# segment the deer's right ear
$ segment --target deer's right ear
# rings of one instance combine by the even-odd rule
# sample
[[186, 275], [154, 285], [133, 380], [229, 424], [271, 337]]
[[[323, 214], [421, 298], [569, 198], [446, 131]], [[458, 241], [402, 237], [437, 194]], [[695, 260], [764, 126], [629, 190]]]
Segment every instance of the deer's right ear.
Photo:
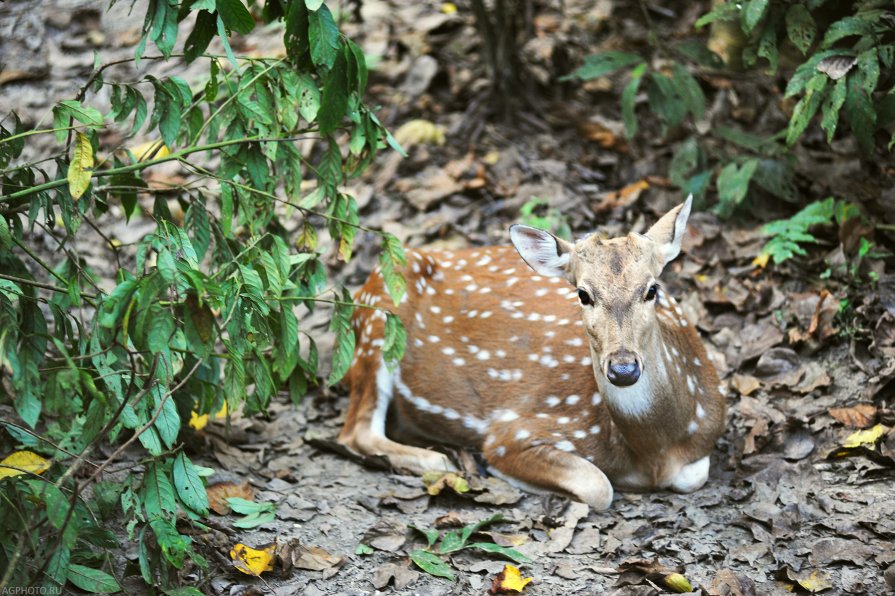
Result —
[[573, 244], [554, 236], [546, 231], [520, 224], [510, 226], [510, 235], [512, 243], [525, 262], [538, 273], [547, 277], [561, 277], [573, 282], [571, 275], [570, 262], [571, 253], [574, 248]]

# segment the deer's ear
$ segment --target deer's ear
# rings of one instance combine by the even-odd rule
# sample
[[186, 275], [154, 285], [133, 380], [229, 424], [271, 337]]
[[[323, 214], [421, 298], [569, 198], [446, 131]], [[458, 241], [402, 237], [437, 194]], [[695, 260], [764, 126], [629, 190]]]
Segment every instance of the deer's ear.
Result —
[[689, 195], [685, 202], [671, 210], [656, 222], [649, 230], [646, 235], [656, 242], [659, 253], [659, 257], [663, 267], [679, 255], [686, 229], [687, 221], [690, 214], [692, 202], [692, 195]]
[[573, 244], [558, 238], [543, 230], [524, 225], [518, 224], [510, 227], [510, 235], [512, 243], [520, 255], [531, 268], [541, 275], [548, 277], [561, 277], [572, 281], [570, 264], [572, 252], [574, 248]]

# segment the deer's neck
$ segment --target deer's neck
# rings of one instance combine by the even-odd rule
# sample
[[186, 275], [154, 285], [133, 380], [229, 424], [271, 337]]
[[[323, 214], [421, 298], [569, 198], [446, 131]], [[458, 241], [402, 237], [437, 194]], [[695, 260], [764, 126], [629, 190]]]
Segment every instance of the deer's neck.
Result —
[[624, 436], [627, 443], [637, 451], [644, 452], [660, 450], [678, 442], [692, 432], [690, 422], [695, 405], [695, 397], [687, 389], [686, 370], [677, 364], [670, 344], [666, 344], [661, 333], [657, 331], [657, 337], [642, 354], [644, 367], [640, 379], [630, 387], [619, 387], [611, 384], [602, 373], [598, 373], [599, 386], [614, 422]]

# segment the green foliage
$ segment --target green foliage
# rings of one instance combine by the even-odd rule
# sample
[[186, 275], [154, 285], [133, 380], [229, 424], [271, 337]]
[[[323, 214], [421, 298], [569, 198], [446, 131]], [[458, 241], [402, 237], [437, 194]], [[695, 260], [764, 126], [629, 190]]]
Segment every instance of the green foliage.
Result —
[[[0, 454], [26, 446], [55, 462], [44, 475], [0, 480], [0, 587], [42, 585], [63, 591], [68, 583], [87, 592], [120, 592], [121, 570], [113, 566], [109, 550], [121, 547], [103, 522], [118, 518], [138, 545], [140, 573], [146, 582], [169, 592], [180, 582], [177, 572], [192, 560], [191, 573], [202, 573], [207, 564], [183, 529], [209, 512], [204, 478], [212, 471], [193, 464], [184, 446], [190, 415], [241, 409], [247, 416], [264, 411], [276, 393], [285, 390], [296, 403], [319, 380], [317, 343], [300, 326], [299, 315], [324, 303], [333, 305], [332, 325], [337, 337], [329, 383], [338, 382], [354, 356], [351, 294], [328, 280], [321, 255], [330, 250], [347, 262], [360, 226], [356, 200], [343, 190], [393, 139], [363, 102], [368, 70], [362, 51], [341, 34], [331, 10], [322, 2], [266, 2], [262, 11], [239, 0], [196, 1], [150, 0], [134, 62], [140, 62], [149, 41], [165, 56], [174, 56], [178, 27], [193, 13], [196, 21], [182, 48], [185, 61], [207, 63], [207, 79], [198, 82], [149, 74], [134, 83], [105, 80], [106, 68], [98, 66], [77, 99], [59, 102], [51, 131], [27, 131], [14, 113], [0, 122], [0, 403], [11, 404], [21, 420], [0, 423]], [[118, 265], [113, 279], [102, 279], [66, 247], [114, 206], [128, 219], [141, 215], [157, 223], [154, 230], [130, 247], [108, 242], [109, 261]], [[284, 21], [285, 59], [239, 57], [231, 49], [229, 35], [253, 31], [257, 14], [267, 22]], [[396, 305], [405, 292], [403, 248], [394, 236], [383, 234], [380, 267]], [[160, 191], [148, 188], [144, 173], [165, 162], [179, 162], [190, 182]], [[28, 165], [19, 161], [30, 137], [53, 132], [60, 146], [55, 159]], [[143, 449], [140, 471], [122, 480], [95, 482], [127, 447]], [[233, 524], [248, 529], [275, 519], [274, 505], [231, 500], [232, 509], [245, 516]], [[29, 248], [35, 228], [55, 228], [65, 240], [50, 263]], [[399, 320], [387, 312], [384, 355], [391, 364], [402, 358], [406, 336]], [[104, 115], [92, 105], [91, 91], [107, 86], [112, 108]], [[137, 134], [156, 140], [151, 150], [137, 150], [129, 138]], [[223, 56], [206, 53], [215, 36], [224, 46]], [[314, 136], [314, 151], [303, 155], [297, 144]], [[325, 226], [333, 246], [318, 243], [318, 229]], [[113, 443], [105, 459], [96, 448], [102, 442]], [[106, 146], [109, 139], [127, 138], [122, 147]]]
[[548, 200], [537, 197], [533, 197], [525, 202], [520, 209], [521, 223], [534, 227], [548, 231], [556, 236], [567, 240], [571, 240], [572, 236], [571, 228], [566, 218], [558, 209], [550, 206]]
[[762, 228], [762, 234], [771, 238], [762, 249], [762, 254], [768, 255], [775, 263], [780, 264], [798, 255], [803, 256], [807, 254], [802, 244], [817, 242], [817, 238], [809, 232], [811, 228], [820, 225], [828, 225], [834, 222], [834, 217], [841, 218], [847, 217], [855, 207], [842, 201], [837, 201], [832, 197], [811, 203], [788, 219], [778, 220], [770, 222]]
[[431, 575], [453, 580], [454, 576], [453, 568], [441, 557], [467, 549], [471, 549], [498, 555], [513, 561], [518, 564], [523, 564], [529, 562], [528, 558], [515, 549], [501, 546], [491, 541], [477, 542], [469, 542], [473, 535], [484, 527], [505, 520], [500, 513], [488, 518], [465, 526], [457, 530], [450, 530], [442, 534], [436, 529], [428, 529], [411, 526], [425, 537], [427, 542], [427, 549], [415, 549], [410, 553], [410, 557], [414, 564], [427, 573]]
[[[876, 150], [877, 133], [890, 127], [895, 118], [895, 80], [880, 75], [895, 62], [895, 38], [891, 21], [884, 16], [889, 4], [880, 0], [866, 0], [836, 7], [818, 0], [798, 0], [787, 3], [764, 0], [729, 0], [713, 4], [712, 11], [696, 20], [697, 29], [716, 21], [735, 22], [747, 38], [741, 50], [742, 63], [751, 69], [764, 59], [771, 74], [778, 72], [781, 50], [790, 43], [802, 60], [792, 71], [783, 74], [788, 78], [784, 96], [794, 102], [787, 127], [775, 135], [767, 138], [724, 126], [696, 126], [705, 116], [706, 97], [698, 78], [704, 69], [721, 70], [725, 64], [698, 37], [679, 41], [653, 39], [653, 48], [641, 54], [617, 50], [600, 52], [585, 58], [584, 64], [565, 78], [587, 80], [626, 71], [620, 98], [622, 119], [628, 139], [634, 139], [639, 132], [637, 95], [645, 88], [648, 108], [660, 125], [663, 138], [678, 138], [668, 176], [686, 195], [704, 198], [714, 179], [718, 200], [715, 211], [727, 218], [741, 205], [748, 205], [749, 192], [756, 186], [776, 197], [791, 202], [799, 202], [792, 162], [784, 156], [816, 122], [830, 144], [843, 129], [842, 120], [866, 155]], [[891, 136], [887, 149], [895, 147], [895, 135]]]

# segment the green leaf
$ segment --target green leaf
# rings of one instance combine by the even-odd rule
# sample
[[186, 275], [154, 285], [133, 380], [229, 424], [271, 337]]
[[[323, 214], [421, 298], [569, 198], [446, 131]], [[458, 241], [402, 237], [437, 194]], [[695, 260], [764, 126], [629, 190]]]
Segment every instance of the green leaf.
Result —
[[315, 122], [321, 105], [321, 97], [319, 88], [313, 78], [306, 74], [301, 74], [298, 78], [297, 93], [299, 114], [308, 122]]
[[611, 50], [588, 56], [584, 59], [584, 64], [568, 75], [561, 77], [560, 81], [565, 81], [577, 78], [586, 81], [605, 76], [626, 67], [644, 61], [640, 55], [623, 51]]
[[529, 563], [530, 559], [520, 552], [512, 548], [500, 546], [494, 543], [470, 543], [465, 548], [480, 550], [488, 553], [501, 555], [519, 564]]
[[69, 165], [67, 177], [70, 193], [73, 199], [77, 200], [85, 193], [90, 184], [94, 163], [93, 149], [89, 138], [81, 132], [77, 132], [74, 147], [72, 160]]
[[221, 19], [228, 29], [235, 31], [241, 34], [246, 34], [251, 32], [255, 25], [254, 20], [244, 4], [239, 0], [216, 0], [216, 7]]
[[396, 315], [388, 313], [386, 319], [384, 338], [384, 342], [382, 348], [382, 354], [388, 368], [393, 371], [404, 355], [406, 343], [406, 332], [400, 318]]
[[165, 517], [165, 512], [170, 513], [176, 512], [177, 508], [174, 490], [165, 468], [157, 462], [153, 462], [148, 466], [142, 481], [142, 501], [146, 511], [147, 517]]
[[837, 127], [839, 119], [839, 113], [846, 99], [847, 82], [845, 78], [837, 80], [831, 93], [827, 95], [822, 105], [821, 113], [822, 114], [820, 126], [826, 133], [827, 142], [831, 143]]
[[829, 77], [823, 73], [817, 73], [807, 82], [805, 94], [796, 105], [787, 130], [786, 142], [790, 147], [800, 138], [822, 103], [827, 91], [826, 87]]
[[355, 549], [355, 554], [362, 556], [370, 555], [375, 553], [375, 549], [368, 545], [361, 543], [359, 543]]
[[828, 48], [840, 40], [846, 37], [864, 35], [871, 33], [873, 29], [873, 21], [867, 18], [867, 14], [859, 16], [848, 16], [835, 22], [827, 28], [826, 32], [822, 41], [820, 47], [824, 49]]
[[786, 161], [773, 159], [761, 159], [752, 180], [766, 191], [777, 197], [790, 202], [799, 202], [799, 192], [794, 180], [794, 172]]
[[876, 129], [876, 121], [877, 115], [872, 102], [863, 89], [863, 73], [859, 72], [848, 77], [846, 98], [844, 104], [844, 109], [851, 129], [863, 151], [868, 154], [872, 153], [874, 146], [874, 141], [873, 137]]
[[314, 64], [328, 68], [332, 67], [337, 56], [341, 53], [340, 36], [338, 27], [329, 8], [324, 5], [315, 10], [308, 7], [310, 11], [308, 18], [308, 31], [311, 57]]
[[815, 22], [809, 11], [804, 5], [796, 3], [791, 5], [787, 11], [785, 19], [788, 37], [793, 43], [803, 54], [807, 54], [807, 52], [814, 40], [817, 29]]
[[454, 574], [450, 566], [436, 555], [427, 551], [417, 549], [410, 552], [410, 557], [414, 564], [430, 575], [445, 578], [452, 581], [454, 580]]
[[163, 352], [168, 348], [168, 344], [175, 329], [175, 323], [170, 313], [162, 310], [156, 306], [157, 311], [156, 316], [152, 316], [148, 322], [149, 328], [147, 335], [147, 346], [152, 354]]
[[743, 31], [747, 34], [751, 33], [763, 18], [769, 6], [770, 0], [747, 0], [743, 5], [743, 9], [741, 15], [741, 23]]
[[622, 115], [625, 126], [626, 137], [631, 140], [636, 134], [637, 130], [636, 107], [635, 103], [637, 94], [646, 69], [646, 63], [641, 63], [630, 72], [631, 79], [626, 85], [621, 96], [621, 103]]
[[336, 336], [333, 352], [332, 370], [327, 381], [327, 385], [334, 385], [343, 377], [348, 370], [355, 351], [355, 337], [351, 321], [352, 314], [354, 309], [350, 293], [343, 289], [340, 303], [335, 305], [330, 330], [334, 331]]
[[676, 62], [673, 67], [673, 75], [672, 80], [675, 85], [677, 93], [682, 99], [687, 110], [692, 114], [694, 118], [699, 119], [703, 117], [705, 110], [705, 97], [699, 84], [689, 71], [679, 63]]
[[184, 57], [187, 62], [191, 62], [204, 53], [216, 32], [216, 19], [215, 15], [208, 11], [202, 10], [198, 12], [193, 30], [184, 42]]
[[267, 511], [248, 515], [231, 523], [233, 526], [238, 528], [247, 529], [255, 528], [265, 524], [273, 522], [276, 519], [275, 512], [271, 511]]
[[325, 135], [334, 131], [343, 120], [348, 104], [347, 62], [344, 53], [339, 52], [324, 82], [320, 108], [317, 116], [320, 133]]
[[427, 541], [428, 547], [431, 548], [439, 538], [440, 534], [437, 529], [427, 529], [419, 527], [414, 525], [409, 525], [410, 528], [419, 532], [424, 535]]
[[100, 127], [104, 125], [103, 116], [98, 110], [92, 107], [82, 105], [81, 102], [73, 100], [66, 100], [59, 103], [54, 110], [58, 110], [64, 115], [72, 118], [77, 121], [92, 127]]
[[116, 593], [122, 590], [116, 579], [103, 571], [87, 567], [83, 565], [73, 563], [68, 566], [67, 577], [68, 581], [80, 589], [90, 593]]
[[208, 500], [206, 490], [197, 469], [182, 451], [175, 458], [172, 469], [174, 484], [179, 498], [188, 508], [204, 516], [208, 511]]
[[758, 166], [758, 159], [749, 159], [740, 167], [734, 162], [727, 164], [721, 171], [717, 180], [719, 203], [715, 210], [723, 217], [728, 217], [739, 204], [744, 200], [748, 191], [750, 181]]
[[172, 448], [176, 443], [180, 428], [181, 422], [173, 397], [164, 398], [164, 390], [157, 384], [151, 393], [155, 397], [153, 409], [157, 412], [159, 407], [162, 408], [154, 423], [154, 427], [158, 432], [160, 438], [167, 448]]
[[191, 538], [180, 534], [173, 523], [166, 519], [155, 518], [150, 521], [150, 526], [154, 533], [158, 544], [165, 559], [178, 569], [182, 568], [187, 555], [192, 554], [191, 542]]

